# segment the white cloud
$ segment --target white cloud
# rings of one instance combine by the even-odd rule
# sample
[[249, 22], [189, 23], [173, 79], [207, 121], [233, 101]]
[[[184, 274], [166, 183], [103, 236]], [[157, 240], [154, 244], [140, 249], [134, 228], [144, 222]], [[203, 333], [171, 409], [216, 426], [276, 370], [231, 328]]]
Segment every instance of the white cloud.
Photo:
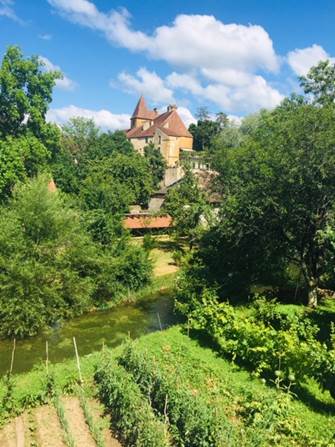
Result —
[[164, 81], [154, 72], [150, 72], [145, 68], [141, 68], [136, 73], [137, 77], [131, 75], [125, 72], [119, 73], [118, 79], [122, 85], [127, 91], [134, 92], [138, 94], [142, 94], [152, 100], [152, 101], [160, 103], [165, 102], [174, 102], [172, 90], [168, 88], [164, 85]]
[[181, 89], [186, 90], [196, 95], [202, 95], [203, 91], [203, 88], [198, 80], [194, 75], [188, 74], [182, 74], [174, 72], [167, 76], [166, 81], [168, 85], [175, 89]]
[[24, 22], [17, 16], [13, 7], [14, 5], [14, 1], [12, 0], [0, 0], [0, 16], [3, 16], [15, 21], [21, 24]]
[[296, 49], [288, 53], [287, 58], [288, 63], [292, 69], [297, 75], [302, 76], [306, 75], [311, 67], [315, 65], [319, 62], [327, 59], [332, 60], [328, 53], [324, 50], [322, 46], [314, 44], [312, 46], [301, 49]]
[[100, 11], [92, 1], [88, 0], [47, 0], [61, 15], [75, 23], [100, 31], [112, 43], [136, 52], [143, 52], [150, 58], [163, 60], [172, 65], [180, 67], [185, 73], [173, 73], [163, 80], [155, 73], [142, 68], [134, 75], [124, 72], [117, 78], [128, 91], [144, 94], [156, 102], [172, 102], [175, 90], [186, 91], [201, 99], [213, 102], [228, 113], [252, 112], [261, 107], [275, 107], [283, 97], [280, 92], [269, 84], [264, 77], [264, 72], [277, 72], [280, 65], [280, 59], [275, 52], [271, 38], [261, 26], [254, 25], [226, 24], [212, 16], [179, 14], [170, 25], [159, 26], [150, 34], [132, 28], [129, 14], [125, 9], [117, 11], [113, 10], [107, 13]]
[[252, 112], [260, 108], [272, 108], [280, 103], [283, 97], [276, 89], [272, 88], [262, 76], [250, 74], [245, 74], [243, 82], [239, 83], [234, 87], [231, 85], [222, 83], [210, 83], [203, 87], [198, 79], [193, 75], [185, 74], [179, 74], [174, 72], [167, 77], [166, 81], [169, 86], [187, 91], [199, 97], [212, 101], [225, 111], [235, 112]]
[[100, 12], [92, 1], [86, 0], [48, 0], [50, 4], [64, 16], [74, 22], [104, 32], [107, 39], [116, 44], [134, 51], [145, 51], [149, 56], [166, 61], [175, 65], [187, 67], [203, 67], [207, 69], [223, 69], [250, 70], [265, 69], [271, 71], [277, 71], [279, 64], [279, 60], [274, 50], [272, 41], [268, 34], [261, 26], [253, 25], [225, 24], [213, 16], [203, 15], [178, 15], [170, 26], [158, 26], [151, 35], [132, 29], [130, 23], [130, 15], [125, 9], [118, 11], [113, 10], [109, 13]]
[[43, 33], [45, 34], [39, 34], [38, 37], [43, 40], [47, 40], [47, 41], [52, 39], [52, 35], [47, 33]]
[[178, 113], [181, 118], [183, 121], [186, 127], [193, 123], [196, 123], [196, 119], [188, 108], [184, 107], [178, 107]]
[[125, 129], [129, 128], [130, 122], [130, 114], [114, 114], [109, 111], [104, 109], [100, 110], [94, 110], [82, 108], [72, 105], [61, 108], [50, 109], [47, 114], [47, 120], [50, 122], [54, 122], [58, 124], [63, 124], [67, 122], [70, 118], [77, 117], [81, 117], [93, 119], [96, 125], [106, 130], [114, 130]]
[[[56, 82], [56, 87], [57, 87], [64, 90], [72, 90], [76, 87], [76, 83], [68, 77], [67, 76], [63, 74], [63, 78], [61, 79], [57, 79]], [[49, 71], [62, 71], [60, 67], [52, 63], [48, 58], [41, 56], [39, 58], [42, 63], [43, 63], [46, 70]]]

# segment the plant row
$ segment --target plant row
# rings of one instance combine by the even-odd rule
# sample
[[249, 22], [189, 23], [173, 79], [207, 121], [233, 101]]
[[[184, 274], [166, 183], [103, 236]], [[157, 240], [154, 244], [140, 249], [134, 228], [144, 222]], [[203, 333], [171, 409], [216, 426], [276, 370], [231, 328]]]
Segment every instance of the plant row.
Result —
[[225, 445], [232, 429], [225, 418], [217, 415], [213, 407], [209, 405], [196, 389], [192, 389], [181, 380], [165, 368], [160, 367], [155, 360], [155, 358], [135, 349], [134, 345], [130, 344], [124, 350], [122, 356], [118, 359], [121, 365], [130, 372], [144, 395], [148, 398], [151, 405], [160, 416], [168, 423], [169, 429], [175, 445], [187, 447], [204, 447]]
[[142, 394], [140, 389], [133, 379], [132, 375], [127, 372], [123, 367], [110, 359], [105, 359], [100, 364], [95, 374], [95, 379], [98, 384], [100, 398], [111, 415], [113, 428], [120, 437], [127, 445], [137, 447], [167, 447], [170, 445], [169, 438], [165, 425], [155, 415], [148, 401]]

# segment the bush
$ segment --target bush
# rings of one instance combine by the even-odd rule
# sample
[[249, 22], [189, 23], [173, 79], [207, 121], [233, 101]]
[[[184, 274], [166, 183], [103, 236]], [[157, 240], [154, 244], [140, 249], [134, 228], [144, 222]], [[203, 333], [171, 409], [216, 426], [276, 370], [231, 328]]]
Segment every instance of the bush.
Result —
[[95, 374], [95, 379], [98, 384], [100, 397], [107, 409], [112, 415], [112, 422], [113, 428], [120, 436], [123, 441], [129, 446], [148, 447], [162, 447], [170, 445], [166, 431], [163, 423], [156, 418], [149, 404], [137, 385], [133, 381], [132, 376], [121, 367], [111, 360], [104, 359]]
[[[329, 390], [331, 394], [335, 399], [335, 348], [328, 350], [326, 345], [319, 342], [315, 337], [317, 333], [317, 328], [311, 324], [309, 320], [300, 320], [295, 316], [282, 321], [277, 330], [267, 322], [262, 321], [262, 315], [269, 315], [269, 304], [265, 303], [266, 309], [258, 302], [253, 314], [242, 318], [234, 308], [227, 303], [219, 303], [214, 292], [206, 289], [202, 296], [202, 304], [189, 317], [193, 327], [205, 330], [219, 346], [222, 353], [243, 364], [253, 371], [256, 375], [264, 377], [276, 383], [278, 387], [284, 385], [301, 384], [308, 377], [316, 379], [320, 385]], [[278, 314], [275, 320], [278, 325]], [[275, 314], [271, 314], [273, 319]]]
[[157, 412], [168, 420], [171, 432], [175, 445], [186, 447], [212, 447], [222, 445], [223, 431], [228, 425], [226, 421], [216, 417], [212, 408], [209, 408], [207, 404], [195, 391], [190, 389], [170, 375], [166, 373], [156, 364], [154, 359], [135, 350], [131, 344], [124, 351], [119, 361], [132, 375], [140, 387], [144, 395], [148, 396], [150, 403]]

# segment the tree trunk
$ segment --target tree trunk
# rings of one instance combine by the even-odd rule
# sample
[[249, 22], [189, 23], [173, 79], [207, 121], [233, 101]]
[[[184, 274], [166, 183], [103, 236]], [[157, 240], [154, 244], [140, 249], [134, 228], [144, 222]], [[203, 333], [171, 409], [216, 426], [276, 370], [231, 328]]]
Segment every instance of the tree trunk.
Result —
[[313, 308], [317, 307], [318, 301], [318, 289], [316, 280], [313, 278], [311, 278], [308, 283], [308, 306]]

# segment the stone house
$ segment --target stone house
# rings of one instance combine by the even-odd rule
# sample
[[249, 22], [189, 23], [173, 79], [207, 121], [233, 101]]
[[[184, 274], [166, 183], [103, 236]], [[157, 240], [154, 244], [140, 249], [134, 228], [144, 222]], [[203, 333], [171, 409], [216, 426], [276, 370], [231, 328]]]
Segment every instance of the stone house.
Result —
[[144, 147], [150, 143], [152, 143], [160, 150], [166, 161], [168, 168], [178, 167], [182, 152], [192, 152], [193, 137], [187, 129], [179, 115], [175, 105], [168, 105], [166, 112], [159, 114], [157, 109], [150, 110], [147, 106], [144, 97], [141, 96], [136, 106], [131, 119], [131, 128], [126, 131], [127, 138], [131, 141], [135, 149], [142, 154], [144, 153]]

